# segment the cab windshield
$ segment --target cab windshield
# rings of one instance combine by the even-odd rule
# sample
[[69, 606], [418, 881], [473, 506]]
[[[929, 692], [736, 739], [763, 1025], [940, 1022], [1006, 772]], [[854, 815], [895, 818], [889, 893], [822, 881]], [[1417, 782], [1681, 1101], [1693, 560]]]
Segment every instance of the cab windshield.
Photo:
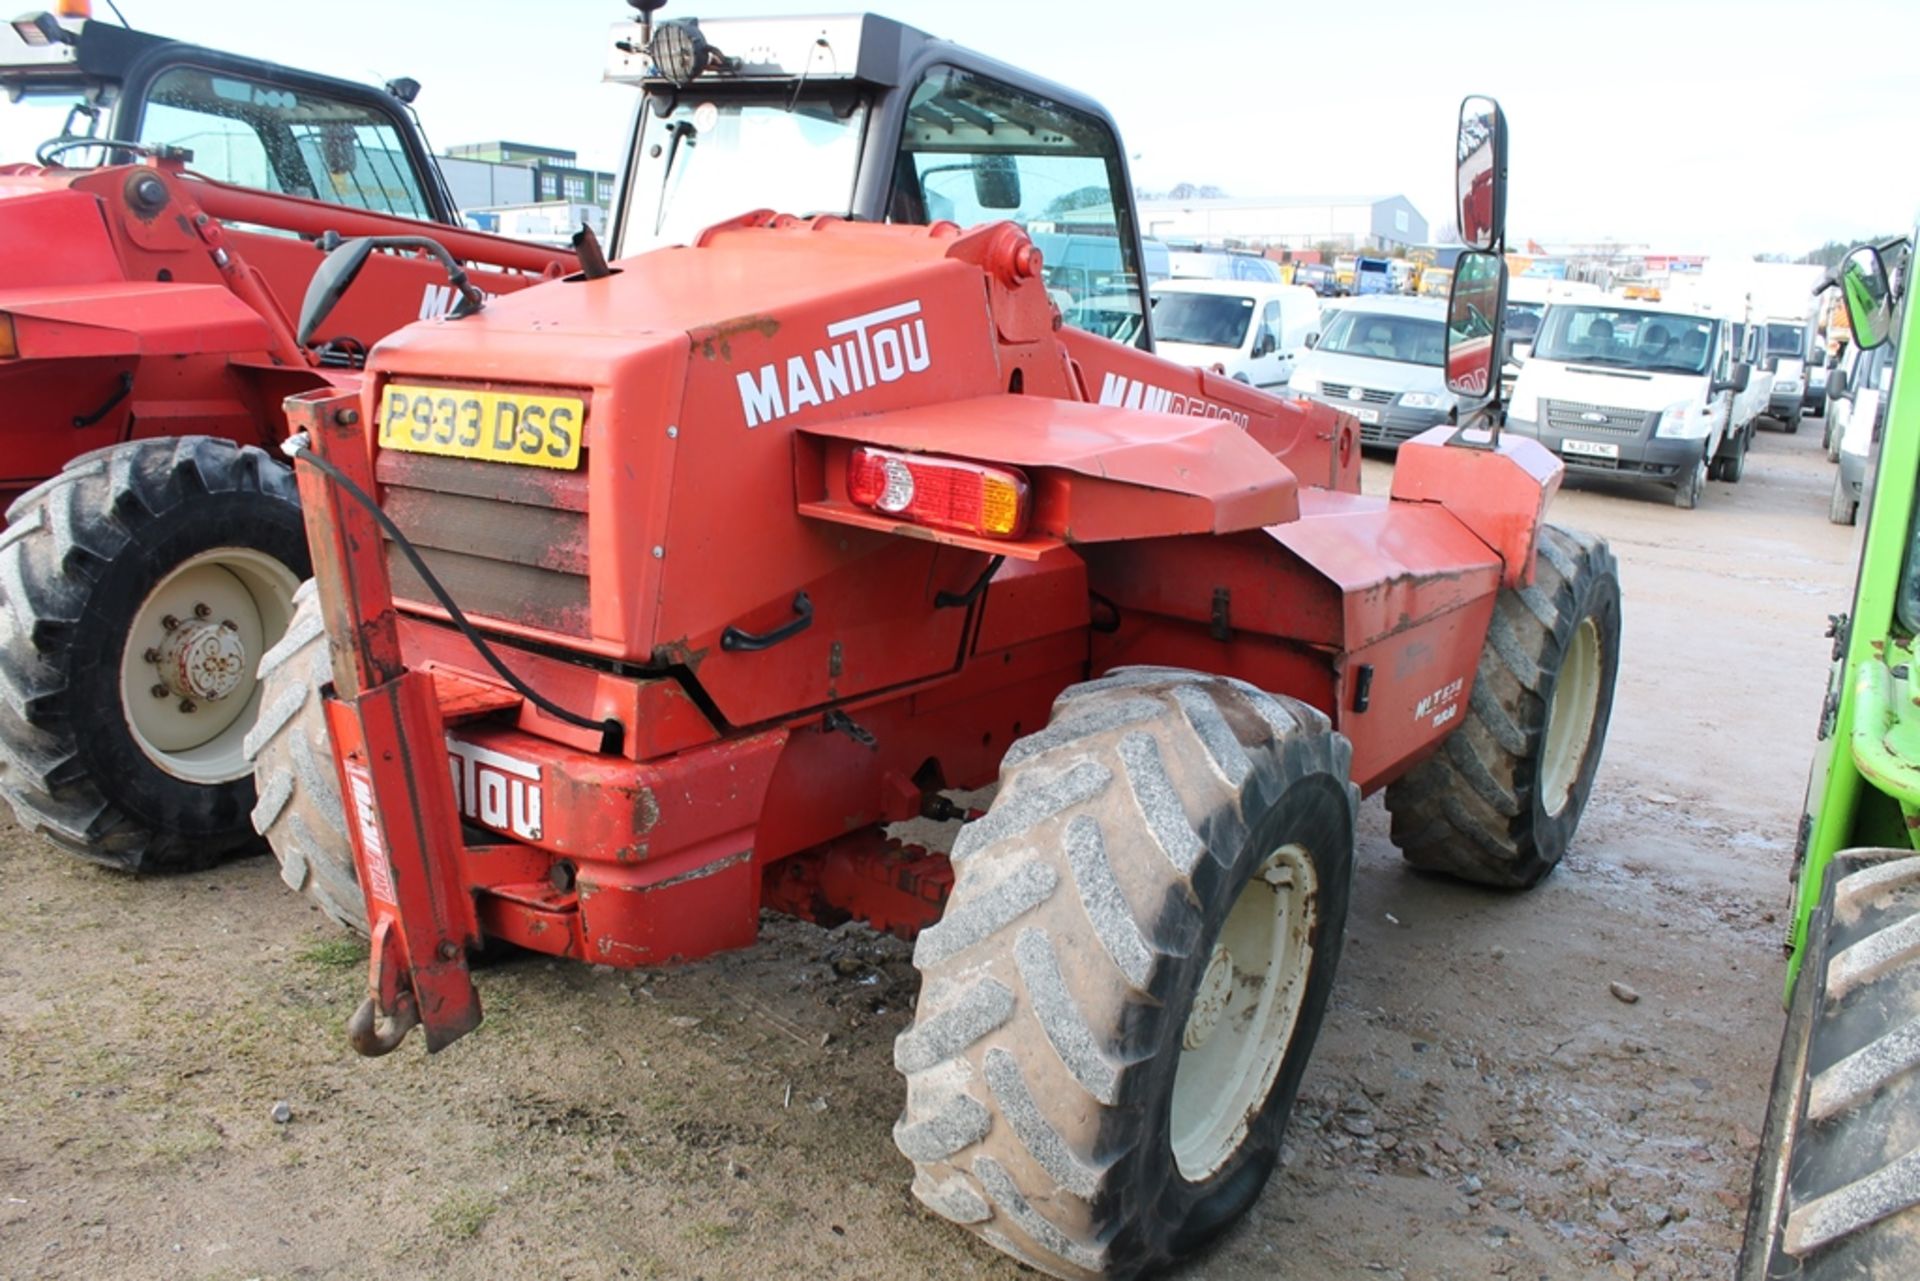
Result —
[[1534, 357], [1593, 365], [1695, 375], [1707, 372], [1712, 359], [1719, 321], [1682, 314], [1613, 307], [1557, 304], [1547, 310], [1534, 346]]
[[656, 94], [648, 100], [627, 188], [620, 253], [635, 254], [666, 244], [687, 244], [705, 228], [756, 209], [770, 207], [798, 215], [849, 214], [868, 109], [867, 98], [848, 92], [794, 97], [790, 89], [760, 97], [722, 97], [700, 93], [698, 85], [680, 95]]
[[281, 192], [360, 209], [421, 219], [433, 216], [421, 178], [406, 147], [398, 121], [371, 105], [189, 66], [168, 69], [151, 82], [137, 135], [143, 143], [183, 147], [194, 153], [190, 169], [207, 177], [260, 190]]
[[[1358, 356], [1419, 365], [1442, 366], [1445, 358], [1445, 330], [1441, 320], [1344, 308], [1336, 313], [1315, 349], [1320, 352]], [[1155, 319], [1157, 329], [1160, 317], [1156, 308]]]
[[1519, 342], [1531, 342], [1536, 337], [1546, 304], [1535, 302], [1516, 302], [1509, 299], [1505, 313], [1506, 328], [1509, 336]]
[[1152, 313], [1158, 342], [1210, 346], [1238, 350], [1244, 341], [1254, 313], [1254, 301], [1251, 297], [1168, 291], [1155, 294]]
[[1767, 354], [1774, 356], [1799, 357], [1804, 349], [1804, 328], [1796, 325], [1767, 324], [1766, 330]]

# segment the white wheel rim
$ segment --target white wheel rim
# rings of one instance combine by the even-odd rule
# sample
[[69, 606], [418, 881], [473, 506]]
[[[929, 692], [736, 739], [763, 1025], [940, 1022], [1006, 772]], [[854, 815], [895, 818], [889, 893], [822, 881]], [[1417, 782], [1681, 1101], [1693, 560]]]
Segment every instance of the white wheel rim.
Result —
[[1566, 807], [1588, 749], [1597, 712], [1602, 662], [1602, 647], [1597, 624], [1591, 617], [1583, 619], [1572, 637], [1562, 663], [1548, 717], [1541, 772], [1541, 798], [1546, 814], [1556, 816]]
[[229, 782], [250, 772], [243, 741], [257, 714], [259, 698], [258, 664], [262, 655], [284, 634], [292, 615], [297, 576], [274, 557], [248, 548], [220, 548], [192, 557], [169, 572], [140, 605], [128, 634], [121, 660], [121, 698], [126, 721], [136, 743], [154, 764], [176, 778], [205, 786]]
[[1171, 1146], [1180, 1175], [1192, 1183], [1212, 1176], [1242, 1146], [1249, 1126], [1266, 1101], [1283, 1062], [1304, 1001], [1318, 916], [1317, 879], [1309, 852], [1297, 845], [1286, 845], [1270, 856], [1244, 887], [1229, 912], [1200, 981], [1183, 1035], [1171, 1102]]

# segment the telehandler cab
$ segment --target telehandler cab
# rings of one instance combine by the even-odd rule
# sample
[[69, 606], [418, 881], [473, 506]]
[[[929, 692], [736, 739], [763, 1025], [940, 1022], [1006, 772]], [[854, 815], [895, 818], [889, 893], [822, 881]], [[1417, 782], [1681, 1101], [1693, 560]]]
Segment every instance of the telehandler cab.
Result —
[[82, 856], [133, 871], [201, 868], [257, 841], [247, 818], [255, 798], [243, 741], [258, 709], [257, 663], [291, 620], [293, 591], [310, 570], [290, 467], [263, 450], [284, 438], [286, 395], [355, 383], [368, 347], [395, 327], [448, 309], [454, 294], [441, 264], [413, 253], [382, 253], [311, 342], [287, 320], [325, 256], [327, 235], [392, 236], [432, 228], [438, 243], [471, 265], [475, 287], [497, 295], [573, 268], [571, 254], [465, 231], [406, 101], [394, 94], [98, 22], [39, 12], [0, 29], [0, 84], [13, 99], [79, 100], [35, 163], [0, 166], [0, 495], [12, 501], [0, 547], [0, 789], [23, 826]]
[[[1358, 795], [1385, 786], [1399, 844], [1416, 863], [1500, 886], [1536, 884], [1568, 848], [1600, 759], [1620, 650], [1618, 581], [1605, 544], [1542, 523], [1561, 469], [1538, 445], [1497, 431], [1506, 127], [1491, 99], [1463, 105], [1460, 172], [1493, 174], [1453, 287], [1449, 383], [1483, 409], [1402, 448], [1389, 499], [1360, 495], [1353, 419], [1196, 372], [1063, 324], [1042, 255], [1021, 226], [977, 214], [1056, 199], [1060, 218], [1107, 219], [1120, 263], [1138, 263], [1118, 138], [1097, 107], [897, 25], [869, 18], [781, 22], [758, 42], [687, 22], [640, 26], [617, 39], [652, 61], [638, 144], [665, 182], [628, 185], [628, 222], [744, 141], [749, 99], [787, 141], [864, 116], [848, 180], [855, 199], [923, 214], [942, 182], [973, 229], [754, 212], [454, 320], [411, 325], [374, 348], [363, 388], [288, 402], [316, 577], [286, 638], [263, 663], [267, 705], [254, 732], [261, 824], [292, 883], [371, 937], [370, 993], [347, 1029], [360, 1053], [389, 1053], [415, 1024], [438, 1051], [481, 1020], [467, 957], [487, 940], [616, 967], [688, 961], [752, 943], [763, 907], [832, 925], [854, 917], [912, 939], [923, 982], [915, 1021], [895, 1043], [907, 1097], [895, 1135], [928, 1207], [1044, 1271], [1064, 1277], [1134, 1276], [1201, 1247], [1247, 1210], [1266, 1181], [1331, 989], [1347, 911]], [[998, 780], [997, 795], [941, 853], [888, 840], [885, 823], [970, 817], [945, 794]]]

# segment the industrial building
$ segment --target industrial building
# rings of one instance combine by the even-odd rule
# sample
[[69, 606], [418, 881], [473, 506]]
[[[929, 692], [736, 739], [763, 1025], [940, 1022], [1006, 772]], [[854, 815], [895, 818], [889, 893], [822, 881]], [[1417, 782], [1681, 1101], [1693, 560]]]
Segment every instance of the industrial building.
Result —
[[1426, 218], [1402, 195], [1317, 197], [1142, 199], [1139, 205], [1142, 233], [1160, 239], [1186, 239], [1256, 248], [1306, 249], [1325, 244], [1348, 250], [1407, 248], [1427, 243], [1429, 230]]
[[613, 200], [614, 174], [580, 167], [575, 151], [502, 141], [451, 146], [438, 161], [458, 207], [483, 229], [540, 238], [562, 237], [559, 230], [543, 235], [540, 228], [497, 216], [507, 210], [523, 219], [528, 210], [544, 213], [551, 209], [556, 228], [570, 228], [585, 220], [602, 232]]

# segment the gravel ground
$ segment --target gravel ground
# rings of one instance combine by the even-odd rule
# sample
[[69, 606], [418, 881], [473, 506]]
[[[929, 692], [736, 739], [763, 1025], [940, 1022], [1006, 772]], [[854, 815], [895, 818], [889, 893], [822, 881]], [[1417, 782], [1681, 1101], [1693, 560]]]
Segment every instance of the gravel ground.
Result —
[[[899, 1105], [889, 1043], [907, 1021], [915, 983], [903, 944], [772, 920], [758, 948], [686, 969], [628, 974], [515, 958], [480, 975], [487, 1024], [432, 1060], [414, 1043], [387, 1061], [356, 1060], [339, 1034], [361, 986], [365, 952], [283, 888], [266, 859], [179, 880], [134, 882], [75, 863], [7, 825], [0, 832], [8, 909], [0, 917], [0, 1277], [737, 1277], [1015, 1277], [1022, 1269], [916, 1209], [888, 1132]], [[1762, 434], [1741, 485], [1712, 484], [1700, 511], [1675, 511], [1660, 491], [1575, 485], [1555, 500], [1554, 519], [1609, 535], [1623, 565], [1626, 655], [1607, 758], [1575, 852], [1548, 883], [1523, 896], [1490, 893], [1411, 873], [1392, 848], [1377, 799], [1363, 810], [1359, 885], [1341, 977], [1279, 1174], [1248, 1220], [1182, 1276], [1217, 1278], [1722, 1278], [1730, 1271], [1777, 1033], [1787, 870], [1827, 657], [1825, 614], [1845, 607], [1852, 533], [1825, 522], [1829, 476], [1815, 427], [1795, 437]], [[1372, 462], [1367, 484], [1383, 489], [1388, 467]]]

